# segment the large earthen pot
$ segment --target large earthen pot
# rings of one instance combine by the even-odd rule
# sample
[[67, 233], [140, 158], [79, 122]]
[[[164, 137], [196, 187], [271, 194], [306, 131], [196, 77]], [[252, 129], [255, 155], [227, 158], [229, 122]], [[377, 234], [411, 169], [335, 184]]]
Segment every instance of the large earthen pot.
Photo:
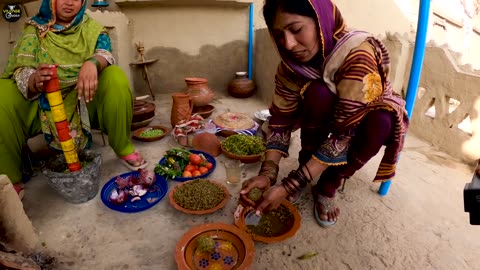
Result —
[[202, 107], [207, 105], [213, 100], [214, 96], [213, 92], [208, 85], [208, 80], [204, 78], [185, 78], [186, 86], [185, 91], [189, 94], [192, 100], [194, 107]]
[[237, 98], [246, 98], [250, 97], [254, 94], [256, 90], [256, 86], [254, 82], [253, 81], [248, 79], [247, 72], [236, 72], [235, 77], [229, 84], [228, 87], [228, 91], [229, 95], [230, 95]]

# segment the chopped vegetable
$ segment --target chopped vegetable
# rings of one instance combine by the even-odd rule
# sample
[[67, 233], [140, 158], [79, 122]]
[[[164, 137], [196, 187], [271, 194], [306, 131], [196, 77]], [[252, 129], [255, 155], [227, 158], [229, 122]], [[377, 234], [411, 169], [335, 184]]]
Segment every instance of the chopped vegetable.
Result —
[[265, 145], [262, 138], [257, 136], [251, 136], [243, 134], [238, 134], [227, 137], [221, 144], [224, 149], [229, 152], [233, 154], [240, 155], [255, 155], [263, 153], [266, 149]]
[[164, 131], [160, 129], [148, 129], [150, 130], [146, 130], [142, 132], [141, 132], [139, 136], [145, 138], [149, 138], [156, 137], [160, 136], [164, 134]]
[[[194, 154], [187, 150], [178, 148], [168, 150], [165, 154], [164, 157], [166, 161], [164, 164], [156, 164], [154, 171], [159, 174], [167, 178], [172, 179], [179, 177], [187, 177], [198, 176], [202, 174], [202, 173], [193, 175], [193, 170], [198, 170], [198, 167], [205, 166], [208, 164], [208, 160], [206, 158], [203, 154]], [[185, 171], [191, 172], [191, 175], [185, 172]]]

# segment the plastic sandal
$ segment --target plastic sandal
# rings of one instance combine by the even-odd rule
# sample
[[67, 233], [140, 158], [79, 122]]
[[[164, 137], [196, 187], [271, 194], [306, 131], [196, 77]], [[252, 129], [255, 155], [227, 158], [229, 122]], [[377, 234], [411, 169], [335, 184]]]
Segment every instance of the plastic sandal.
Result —
[[328, 198], [324, 196], [322, 196], [313, 191], [314, 199], [314, 206], [313, 210], [314, 212], [314, 216], [317, 222], [321, 227], [326, 228], [330, 227], [336, 224], [337, 220], [333, 221], [324, 220], [320, 219], [320, 215], [318, 212], [317, 208], [317, 204], [322, 204], [322, 205], [326, 210], [327, 208], [327, 214], [329, 210], [335, 207], [333, 203], [333, 199]]
[[24, 191], [23, 184], [19, 183], [20, 184], [13, 184], [13, 186], [18, 195], [21, 201], [22, 199], [23, 201], [24, 195]]
[[139, 166], [134, 166], [127, 161], [139, 161], [140, 157], [140, 154], [136, 151], [128, 155], [121, 157], [120, 158], [120, 162], [125, 166], [130, 169], [130, 170], [135, 171], [139, 169], [143, 169], [147, 167], [148, 166], [148, 162], [142, 158], [142, 162], [143, 161]]

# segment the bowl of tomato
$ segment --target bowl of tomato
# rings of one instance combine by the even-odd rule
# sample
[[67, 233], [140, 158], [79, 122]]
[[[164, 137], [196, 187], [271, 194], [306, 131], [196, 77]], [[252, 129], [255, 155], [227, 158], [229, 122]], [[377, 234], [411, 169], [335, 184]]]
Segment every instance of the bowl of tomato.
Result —
[[195, 150], [189, 150], [181, 148], [172, 148], [174, 149], [167, 150], [163, 157], [155, 167], [155, 173], [168, 179], [176, 181], [183, 182], [195, 179], [208, 177], [216, 167], [216, 162], [215, 158], [206, 152]]

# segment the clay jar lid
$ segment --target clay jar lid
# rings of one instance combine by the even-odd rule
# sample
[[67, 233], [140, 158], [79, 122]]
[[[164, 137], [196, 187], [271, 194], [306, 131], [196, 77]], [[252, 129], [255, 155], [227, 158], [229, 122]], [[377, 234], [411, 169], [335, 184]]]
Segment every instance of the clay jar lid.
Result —
[[[251, 269], [255, 255], [255, 248], [253, 240], [244, 232], [232, 225], [220, 223], [201, 224], [185, 233], [176, 246], [175, 259], [179, 270], [204, 269], [217, 269], [221, 270], [226, 269]], [[210, 237], [214, 242], [214, 247], [212, 251], [208, 252], [201, 251], [198, 247], [198, 239], [202, 237]]]
[[[252, 233], [250, 233], [253, 239], [253, 240], [269, 244], [283, 241], [294, 236], [299, 229], [301, 224], [301, 217], [297, 209], [293, 204], [286, 200], [280, 204], [287, 208], [293, 216], [293, 225], [281, 235], [275, 236], [270, 237], [257, 235]], [[244, 207], [240, 214], [234, 216], [234, 222], [237, 227], [246, 232], [247, 232], [247, 226], [245, 222], [245, 216], [251, 212], [256, 210], [251, 207]]]
[[243, 113], [227, 112], [214, 117], [213, 122], [218, 126], [222, 128], [233, 130], [244, 130], [251, 129], [255, 124], [253, 119], [252, 119], [247, 115]]
[[155, 104], [154, 104], [150, 102], [138, 100], [134, 101], [133, 113], [133, 117], [132, 122], [134, 123], [143, 121], [151, 118], [154, 117], [155, 113]]

